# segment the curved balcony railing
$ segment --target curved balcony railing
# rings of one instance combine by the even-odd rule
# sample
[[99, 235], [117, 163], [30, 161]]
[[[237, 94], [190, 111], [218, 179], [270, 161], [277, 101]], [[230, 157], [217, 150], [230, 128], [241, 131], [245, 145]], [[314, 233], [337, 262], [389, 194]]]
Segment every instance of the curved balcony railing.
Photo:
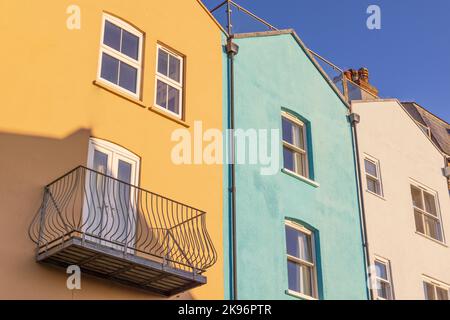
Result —
[[123, 182], [99, 172], [80, 166], [46, 186], [42, 206], [30, 227], [30, 237], [38, 245], [38, 253], [47, 250], [73, 237], [77, 237], [85, 241], [121, 251], [125, 254], [140, 256], [179, 269], [200, 274], [216, 262], [217, 255], [206, 227], [206, 213], [202, 211], [160, 195]]

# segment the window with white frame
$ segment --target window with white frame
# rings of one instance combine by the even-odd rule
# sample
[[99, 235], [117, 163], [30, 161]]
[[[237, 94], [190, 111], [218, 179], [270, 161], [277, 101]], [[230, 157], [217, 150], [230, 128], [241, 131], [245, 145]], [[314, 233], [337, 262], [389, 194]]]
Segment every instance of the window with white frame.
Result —
[[431, 279], [425, 279], [423, 283], [424, 287], [425, 299], [428, 300], [449, 300], [449, 286], [445, 285], [444, 284]]
[[411, 185], [411, 193], [414, 211], [416, 230], [418, 232], [434, 239], [443, 243], [443, 236], [442, 225], [438, 208], [437, 195], [417, 185]]
[[375, 266], [376, 296], [378, 300], [393, 300], [393, 291], [391, 275], [390, 265], [389, 261], [380, 258], [376, 258], [374, 262]]
[[306, 124], [295, 117], [287, 113], [282, 113], [282, 128], [283, 150], [284, 169], [285, 169], [306, 178], [309, 178], [309, 168], [307, 148], [307, 135]]
[[141, 81], [143, 33], [138, 30], [127, 23], [111, 15], [104, 14], [103, 17], [101, 47], [100, 45], [100, 59], [98, 75], [99, 80], [105, 81], [120, 91], [130, 94], [136, 98], [140, 97], [140, 81]]
[[183, 57], [160, 45], [157, 45], [157, 61], [156, 84], [156, 106], [157, 106], [173, 114], [179, 118], [181, 118], [183, 113], [182, 107], [183, 103]]
[[367, 190], [371, 192], [380, 196], [383, 196], [382, 186], [381, 181], [381, 177], [380, 170], [379, 161], [372, 158], [366, 157], [364, 160], [365, 173], [367, 186]]
[[289, 292], [302, 297], [317, 299], [317, 280], [315, 255], [314, 236], [312, 232], [301, 225], [288, 221], [287, 220], [285, 225], [286, 239], [287, 256], [288, 270], [288, 284]]

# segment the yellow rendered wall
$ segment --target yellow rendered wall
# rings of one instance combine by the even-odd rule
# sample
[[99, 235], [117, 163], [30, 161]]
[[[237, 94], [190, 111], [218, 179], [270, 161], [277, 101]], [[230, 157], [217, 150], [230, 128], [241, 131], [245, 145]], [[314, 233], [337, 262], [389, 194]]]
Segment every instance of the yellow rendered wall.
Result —
[[[222, 128], [222, 88], [221, 31], [197, 0], [81, 0], [75, 1], [57, 0], [0, 0], [1, 73], [0, 87], [0, 298], [39, 298], [48, 299], [159, 298], [150, 294], [86, 276], [82, 278], [82, 290], [70, 292], [66, 287], [67, 276], [64, 271], [37, 264], [34, 258], [34, 245], [28, 238], [27, 229], [40, 204], [45, 185], [78, 165], [86, 165], [89, 136], [108, 140], [127, 148], [141, 157], [140, 180], [141, 187], [177, 200], [207, 212], [207, 225], [219, 257], [217, 263], [206, 273], [208, 284], [179, 296], [183, 298], [223, 299], [222, 234], [222, 168], [218, 165], [176, 166], [171, 163], [170, 152], [174, 144], [170, 139], [173, 130], [187, 127], [192, 132], [195, 119], [203, 121], [203, 128]], [[111, 13], [133, 24], [145, 33], [142, 103], [138, 104], [93, 84], [97, 74], [102, 16], [103, 11]], [[185, 103], [186, 116], [184, 123], [180, 123], [151, 110], [154, 101], [156, 50], [158, 40], [186, 56]], [[67, 7], [74, 4], [81, 8], [81, 30], [70, 30], [66, 27]]]

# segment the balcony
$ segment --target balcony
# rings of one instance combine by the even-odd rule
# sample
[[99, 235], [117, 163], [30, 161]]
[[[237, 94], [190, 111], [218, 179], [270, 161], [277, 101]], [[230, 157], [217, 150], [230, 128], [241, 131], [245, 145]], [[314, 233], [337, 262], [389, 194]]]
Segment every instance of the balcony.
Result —
[[45, 187], [43, 203], [30, 228], [30, 237], [37, 244], [36, 257], [38, 262], [66, 268], [71, 265], [78, 265], [83, 273], [131, 286], [162, 295], [170, 296], [207, 283], [203, 273], [217, 261], [217, 255], [206, 228], [205, 212], [157, 194], [153, 193], [84, 167], [80, 166]]

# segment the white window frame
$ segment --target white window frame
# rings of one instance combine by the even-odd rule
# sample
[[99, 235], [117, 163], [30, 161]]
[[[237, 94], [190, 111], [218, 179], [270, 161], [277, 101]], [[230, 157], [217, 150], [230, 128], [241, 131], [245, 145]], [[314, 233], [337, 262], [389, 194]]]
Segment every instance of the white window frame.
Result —
[[317, 268], [316, 255], [315, 240], [314, 233], [310, 230], [299, 224], [288, 220], [285, 220], [285, 229], [287, 225], [288, 226], [311, 237], [311, 246], [312, 258], [313, 262], [306, 261], [294, 256], [292, 256], [286, 253], [288, 262], [290, 261], [296, 264], [301, 265], [307, 266], [312, 268], [312, 286], [313, 296], [309, 296], [305, 294], [295, 291], [288, 289], [287, 292], [289, 294], [303, 299], [310, 300], [317, 300], [318, 298]]
[[[364, 170], [366, 182], [366, 191], [377, 196], [384, 198], [384, 191], [383, 187], [381, 174], [380, 161], [377, 159], [369, 155], [365, 154], [364, 155]], [[365, 161], [366, 163], [366, 161], [370, 162], [375, 165], [377, 172], [377, 176], [374, 176], [366, 171]], [[377, 193], [370, 190], [369, 191], [368, 184], [368, 179], [375, 180], [379, 187], [380, 194]]]
[[[391, 264], [389, 260], [381, 257], [380, 256], [376, 256], [375, 255], [373, 264], [374, 268], [374, 273], [375, 271], [374, 277], [375, 283], [374, 281], [375, 286], [374, 290], [376, 299], [379, 300], [395, 300], [392, 277]], [[391, 298], [392, 299], [387, 299], [378, 295], [378, 289], [377, 285], [378, 281], [382, 282], [388, 285], [389, 287], [389, 294]], [[376, 263], [379, 263], [385, 266], [386, 270], [387, 279], [380, 278], [376, 273]]]
[[443, 289], [447, 291], [447, 294], [450, 301], [450, 285], [444, 283], [440, 281], [434, 279], [430, 277], [424, 275], [423, 278], [423, 284], [424, 296], [425, 300], [428, 300], [427, 293], [425, 286], [425, 282], [426, 283], [433, 286], [435, 295], [436, 298], [437, 296], [437, 288]]
[[[445, 244], [445, 236], [443, 226], [443, 224], [438, 197], [438, 193], [437, 192], [426, 187], [414, 181], [410, 180], [410, 193], [412, 186], [421, 191], [422, 202], [424, 209], [414, 206], [412, 196], [411, 194], [411, 200], [413, 208], [413, 212], [414, 224], [416, 233], [417, 233], [439, 243]], [[424, 215], [434, 220], [440, 221], [439, 223], [442, 240], [436, 239], [432, 237], [426, 233], [426, 227]], [[425, 211], [425, 202], [424, 192], [428, 193], [428, 194], [432, 195], [435, 201], [436, 212], [436, 216], [435, 216]], [[415, 212], [416, 210], [421, 213], [422, 221], [424, 228], [425, 233], [418, 231], [415, 222]]]
[[[142, 73], [143, 49], [144, 33], [126, 22], [116, 17], [106, 13], [103, 13], [102, 20], [102, 25], [100, 41], [99, 59], [97, 75], [97, 81], [113, 88], [120, 92], [131, 96], [139, 100], [141, 99], [141, 85]], [[102, 63], [102, 59], [103, 53], [107, 54], [137, 69], [136, 92], [133, 92], [126, 89], [101, 77]], [[138, 57], [138, 61], [104, 44], [105, 25], [107, 21], [139, 38]], [[120, 68], [119, 70], [119, 79], [120, 77]]]
[[[174, 116], [180, 119], [184, 118], [183, 117], [184, 111], [184, 79], [185, 75], [184, 66], [184, 57], [163, 45], [157, 44], [156, 52], [155, 79], [155, 93], [154, 104], [157, 108]], [[172, 112], [172, 111], [157, 104], [157, 90], [158, 80], [159, 80], [172, 87], [179, 90], [179, 113]], [[176, 58], [180, 61], [180, 82], [175, 81], [169, 77], [158, 72], [159, 54], [160, 49], [172, 56]]]
[[415, 121], [417, 124], [426, 135], [430, 138], [431, 138], [431, 131], [429, 127], [424, 125], [418, 121]]
[[283, 161], [283, 166], [284, 170], [288, 171], [298, 176], [308, 179], [310, 179], [310, 169], [308, 149], [307, 125], [302, 121], [296, 117], [292, 115], [287, 112], [282, 112], [281, 116], [292, 122], [300, 127], [303, 132], [303, 140], [304, 150], [284, 140], [283, 135], [282, 137], [283, 147], [283, 151], [285, 147], [296, 153], [303, 154], [305, 158], [305, 166], [304, 170], [306, 175], [303, 175], [298, 172], [298, 166], [297, 159], [298, 158], [294, 157], [294, 161], [295, 171], [292, 171], [284, 167], [284, 158]]

